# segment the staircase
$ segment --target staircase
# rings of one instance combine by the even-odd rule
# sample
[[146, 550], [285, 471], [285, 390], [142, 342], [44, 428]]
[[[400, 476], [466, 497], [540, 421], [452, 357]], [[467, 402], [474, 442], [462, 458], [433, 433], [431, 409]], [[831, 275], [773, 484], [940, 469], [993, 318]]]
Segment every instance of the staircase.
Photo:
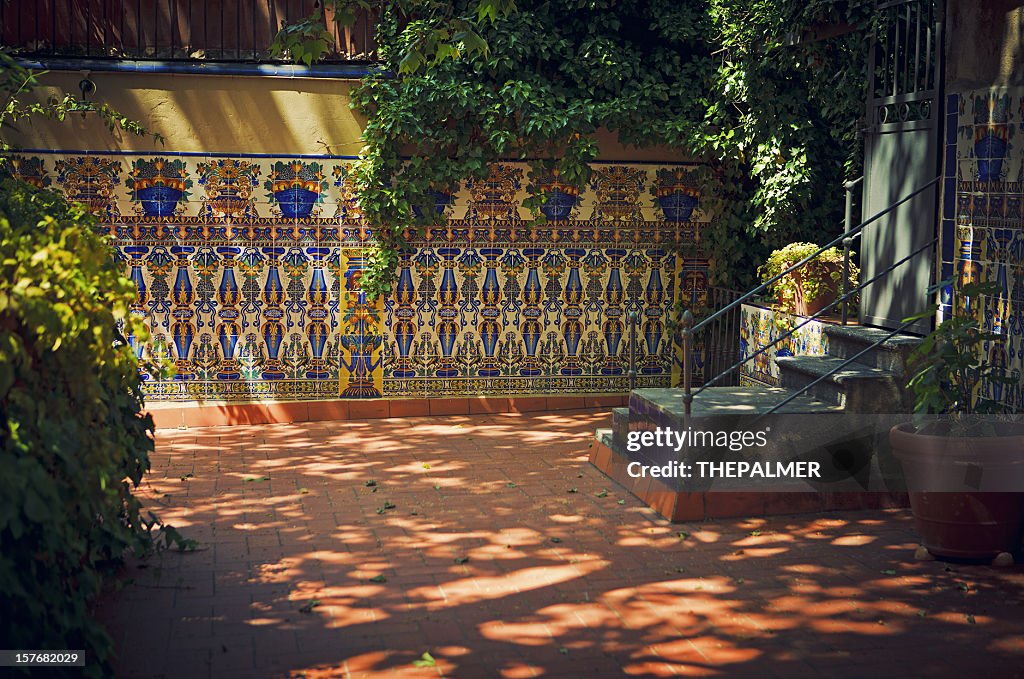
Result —
[[[828, 336], [828, 356], [788, 356], [776, 358], [781, 386], [707, 387], [694, 393], [689, 416], [685, 412], [682, 389], [641, 389], [631, 392], [629, 407], [613, 409], [611, 428], [598, 430], [590, 461], [668, 519], [678, 521], [839, 509], [859, 509], [906, 506], [899, 467], [891, 457], [879, 453], [889, 425], [907, 418], [912, 402], [905, 386], [909, 354], [921, 340], [916, 337], [866, 327], [825, 324], [822, 331]], [[836, 441], [850, 441], [863, 431], [865, 421], [875, 428], [864, 454], [870, 457], [871, 492], [833, 491], [823, 487], [820, 493], [807, 493], [807, 486], [790, 492], [763, 492], [761, 488], [737, 485], [734, 490], [700, 490], [698, 485], [633, 478], [626, 472], [630, 462], [653, 464], [700, 459], [701, 452], [645, 449], [641, 454], [626, 450], [629, 431], [650, 431], [660, 427], [680, 431], [690, 427], [725, 429], [746, 426], [760, 415], [782, 427], [799, 428], [808, 446], [834, 446]], [[758, 452], [765, 459], [785, 459], [791, 447]]]
[[[920, 342], [919, 338], [907, 335], [899, 335], [886, 339], [887, 331], [867, 327], [824, 324], [823, 330], [828, 339], [828, 355], [823, 357], [801, 356], [776, 357], [775, 362], [779, 370], [781, 387], [788, 390], [804, 390], [808, 395], [825, 403], [838, 405], [847, 413], [909, 413], [913, 402], [905, 386], [907, 379], [907, 362], [909, 355]], [[821, 378], [825, 378], [812, 386], [808, 386]], [[851, 358], [854, 362], [844, 365]]]
[[[852, 225], [852, 191], [862, 180], [846, 182], [846, 217], [843, 233], [808, 256], [697, 322], [690, 310], [683, 313], [680, 324], [682, 389], [643, 389], [631, 391], [629, 407], [614, 410], [612, 428], [600, 430], [589, 461], [672, 521], [842, 508], [905, 506], [907, 501], [901, 469], [888, 446], [889, 428], [908, 419], [912, 402], [906, 388], [908, 355], [921, 340], [903, 333], [917, 321], [905, 321], [894, 331], [847, 325], [850, 301], [862, 290], [880, 280], [885, 285], [891, 272], [918, 257], [933, 257], [936, 237], [851, 289], [852, 246], [868, 226], [941, 181], [940, 175], [856, 226]], [[694, 339], [749, 300], [769, 292], [776, 283], [840, 244], [844, 251], [840, 294], [833, 302], [708, 380], [703, 387], [693, 388]], [[829, 342], [828, 355], [777, 357], [781, 386], [717, 387], [735, 376], [740, 367], [834, 309], [841, 312], [842, 324], [822, 326]], [[683, 474], [666, 480], [660, 470], [705, 468], [709, 464], [784, 466], [794, 462], [810, 462], [830, 472], [812, 481], [785, 473], [765, 484], [765, 475], [695, 477]], [[705, 441], [668, 443], [663, 431], [751, 432], [760, 427], [768, 443], [738, 447]], [[635, 316], [630, 317], [630, 338], [636, 338]], [[637, 477], [636, 468], [660, 472]], [[636, 375], [631, 356], [630, 377]], [[722, 499], [733, 495], [733, 503]]]

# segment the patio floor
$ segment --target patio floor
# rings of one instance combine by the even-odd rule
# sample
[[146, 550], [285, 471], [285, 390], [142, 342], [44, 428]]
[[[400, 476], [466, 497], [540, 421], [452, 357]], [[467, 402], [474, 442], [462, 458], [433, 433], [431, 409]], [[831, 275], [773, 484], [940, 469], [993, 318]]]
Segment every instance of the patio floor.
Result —
[[[159, 432], [153, 468], [141, 489], [146, 504], [200, 545], [194, 553], [166, 552], [126, 568], [134, 583], [106, 597], [99, 612], [115, 639], [118, 677], [400, 677], [827, 676], [1024, 676], [1024, 569], [913, 561], [915, 539], [909, 512], [899, 510], [802, 515], [675, 525], [666, 522], [586, 463], [594, 429], [610, 422], [609, 410], [514, 414], [228, 427]], [[429, 650], [435, 666], [414, 666]]]

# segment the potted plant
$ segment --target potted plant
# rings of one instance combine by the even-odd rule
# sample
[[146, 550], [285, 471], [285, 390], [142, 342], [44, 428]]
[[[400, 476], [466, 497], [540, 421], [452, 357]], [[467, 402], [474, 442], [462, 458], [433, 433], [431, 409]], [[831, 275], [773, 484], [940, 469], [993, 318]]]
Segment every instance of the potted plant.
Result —
[[[805, 316], [814, 315], [835, 301], [841, 291], [843, 270], [843, 251], [835, 247], [826, 250], [800, 268], [784, 276], [770, 287], [783, 311]], [[767, 261], [759, 270], [762, 281], [768, 281], [819, 250], [820, 246], [812, 243], [798, 242], [773, 251]], [[851, 261], [850, 270], [849, 290], [857, 286], [859, 271]]]
[[[923, 546], [932, 556], [981, 559], [996, 557], [1005, 562], [1013, 561], [1007, 554], [1019, 550], [1024, 518], [1024, 425], [1009, 407], [992, 398], [1000, 386], [1012, 384], [1002, 360], [993, 360], [1004, 337], [983, 329], [972, 310], [977, 308], [977, 298], [999, 291], [996, 283], [972, 283], [963, 285], [953, 296], [952, 313], [917, 347], [910, 357], [908, 386], [914, 395], [915, 420], [893, 427], [889, 434], [895, 456], [900, 460], [910, 493], [911, 506]], [[931, 310], [914, 318], [930, 316]]]

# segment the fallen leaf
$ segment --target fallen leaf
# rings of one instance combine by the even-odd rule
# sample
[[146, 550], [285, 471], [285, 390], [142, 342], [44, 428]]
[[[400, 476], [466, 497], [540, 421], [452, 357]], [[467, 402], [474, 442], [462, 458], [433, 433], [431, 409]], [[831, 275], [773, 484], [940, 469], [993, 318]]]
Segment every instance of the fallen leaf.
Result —
[[269, 481], [271, 477], [267, 476], [261, 477], [252, 477], [244, 479], [245, 482], [256, 482]]
[[569, 493], [578, 493], [578, 488], [574, 487], [567, 489], [568, 494]]
[[618, 500], [617, 504], [622, 505], [626, 504], [624, 499], [621, 500]]
[[436, 661], [429, 652], [424, 652], [419, 660], [414, 661], [412, 664], [416, 667], [436, 667]]
[[297, 610], [302, 613], [311, 613], [314, 608], [320, 605], [320, 600], [316, 599], [312, 599]]
[[387, 578], [382, 574], [373, 577], [369, 579], [370, 582], [377, 583], [383, 583], [387, 582]]
[[423, 463], [422, 466], [425, 469], [430, 469], [431, 467], [432, 466], [428, 463]]
[[885, 569], [887, 570], [883, 570], [880, 572], [886, 575], [893, 576], [895, 576], [897, 572], [893, 569]]
[[301, 494], [308, 494], [310, 493], [309, 489], [305, 488], [299, 488], [298, 491]]
[[454, 559], [454, 563], [459, 564], [464, 564], [468, 562], [470, 557], [466, 556], [461, 556]]
[[506, 485], [507, 488], [516, 488], [517, 486], [517, 484], [513, 482], [508, 482]]
[[597, 494], [596, 497], [601, 498], [607, 497], [609, 492], [605, 489], [601, 489], [603, 490]]
[[551, 537], [550, 540], [553, 543], [560, 543], [562, 542], [561, 538], [555, 537]]
[[976, 624], [975, 616], [972, 614], [966, 614], [965, 618], [968, 624]]
[[377, 486], [377, 482], [374, 480], [367, 480], [364, 484], [364, 486], [369, 487], [373, 487]]
[[679, 540], [684, 540], [690, 537], [690, 533], [686, 531], [680, 531], [677, 533]]

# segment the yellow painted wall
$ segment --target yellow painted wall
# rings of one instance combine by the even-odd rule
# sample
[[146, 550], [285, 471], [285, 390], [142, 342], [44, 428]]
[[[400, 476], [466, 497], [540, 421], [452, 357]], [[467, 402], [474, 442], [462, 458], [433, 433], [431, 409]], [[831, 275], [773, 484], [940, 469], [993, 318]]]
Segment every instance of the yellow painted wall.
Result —
[[[98, 87], [93, 99], [107, 104], [165, 138], [164, 144], [121, 132], [111, 135], [95, 117], [69, 119], [61, 123], [37, 120], [24, 126], [20, 134], [3, 130], [12, 146], [26, 148], [113, 151], [271, 154], [280, 156], [314, 154], [358, 156], [365, 118], [351, 109], [349, 93], [358, 81], [328, 78], [154, 74], [88, 71], [87, 75]], [[637, 148], [620, 143], [614, 133], [601, 129], [595, 134], [600, 148], [599, 160], [677, 163], [690, 160], [679, 151], [660, 147]], [[87, 72], [54, 71], [42, 76], [43, 85], [33, 94], [38, 101], [65, 93], [80, 94], [78, 85]]]
[[[62, 123], [39, 121], [23, 126], [20, 134], [4, 132], [13, 146], [25, 148], [69, 149], [99, 151], [156, 151], [234, 153], [262, 153], [284, 156], [302, 154], [358, 155], [364, 120], [349, 107], [349, 91], [355, 82], [341, 79], [91, 72], [88, 77], [98, 86], [93, 99], [104, 102], [166, 138], [163, 147], [151, 139], [122, 134], [111, 135], [95, 117], [69, 119]], [[51, 72], [42, 77], [43, 85], [33, 95], [41, 99], [67, 92], [79, 95], [78, 83], [84, 76], [79, 72]]]

